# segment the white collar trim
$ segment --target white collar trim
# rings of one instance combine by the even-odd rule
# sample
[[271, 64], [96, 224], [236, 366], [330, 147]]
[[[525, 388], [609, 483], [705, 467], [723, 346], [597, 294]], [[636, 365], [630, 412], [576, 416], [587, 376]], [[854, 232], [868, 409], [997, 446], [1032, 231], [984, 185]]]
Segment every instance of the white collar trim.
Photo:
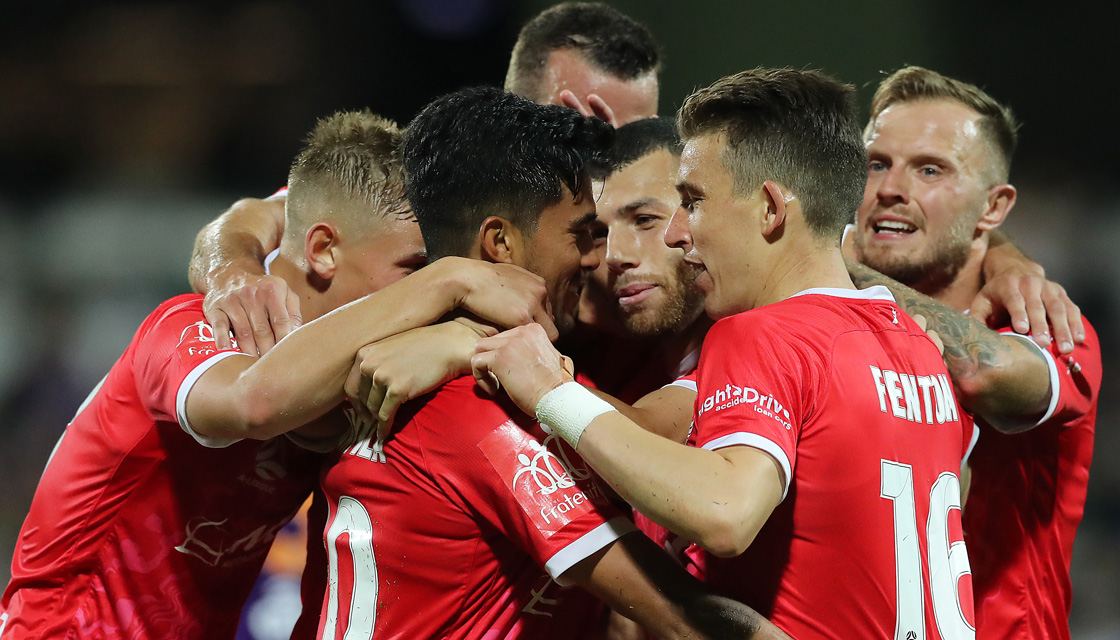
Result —
[[268, 254], [264, 260], [263, 265], [264, 270], [266, 275], [271, 275], [270, 270], [271, 265], [279, 255], [280, 252], [279, 247]]
[[858, 290], [824, 287], [810, 288], [797, 293], [789, 298], [812, 294], [824, 295], [841, 298], [863, 300], [877, 300], [895, 302], [893, 294], [884, 285], [875, 285], [864, 289]]

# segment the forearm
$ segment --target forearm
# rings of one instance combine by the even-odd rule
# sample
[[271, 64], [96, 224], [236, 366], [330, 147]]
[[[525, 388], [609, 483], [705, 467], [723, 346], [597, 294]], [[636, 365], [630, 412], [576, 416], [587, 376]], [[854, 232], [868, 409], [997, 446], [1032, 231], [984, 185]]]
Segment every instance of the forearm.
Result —
[[283, 230], [284, 198], [272, 198], [264, 200], [241, 199], [203, 228], [196, 238], [187, 276], [195, 292], [205, 293], [209, 290], [216, 276], [224, 269], [235, 269], [243, 273], [263, 274], [262, 264], [265, 256], [279, 245]]
[[625, 416], [645, 430], [678, 443], [685, 443], [692, 420], [692, 405], [696, 395], [694, 391], [681, 386], [671, 385], [652, 392], [641, 398], [633, 405], [629, 405], [601, 391], [590, 390]]
[[[429, 267], [324, 316], [295, 330], [251, 366], [245, 367], [231, 380], [213, 379], [199, 399], [206, 405], [194, 405], [203, 419], [191, 414], [191, 402], [188, 398], [188, 414], [197, 431], [216, 437], [267, 439], [301, 426], [317, 418], [343, 400], [345, 383], [359, 349], [368, 344], [410, 329], [430, 324], [456, 306], [461, 295], [460, 283], [449, 275], [450, 269]], [[198, 384], [208, 380], [209, 376], [203, 376]]]
[[1031, 418], [1043, 414], [1051, 394], [1048, 364], [1040, 352], [1017, 338], [998, 334], [976, 320], [856, 262], [846, 261], [855, 286], [862, 288], [874, 285], [884, 285], [891, 291], [899, 305], [912, 316], [922, 315], [926, 320], [928, 330], [936, 331], [944, 344], [944, 362], [957, 388], [962, 406], [1002, 430], [1014, 430]]
[[[695, 542], [716, 555], [735, 556], [750, 544], [780, 498], [780, 483], [771, 465], [744, 468], [734, 464], [720, 453], [686, 446], [645, 430], [620, 413], [608, 412], [594, 419], [580, 437], [577, 451], [628, 503], [659, 524]], [[767, 491], [772, 486], [779, 486], [776, 496]]]
[[788, 638], [758, 613], [739, 602], [714, 594], [641, 534], [634, 533], [622, 537], [603, 551], [575, 566], [566, 576], [590, 591], [616, 611], [641, 624], [655, 638], [740, 638], [758, 640]]

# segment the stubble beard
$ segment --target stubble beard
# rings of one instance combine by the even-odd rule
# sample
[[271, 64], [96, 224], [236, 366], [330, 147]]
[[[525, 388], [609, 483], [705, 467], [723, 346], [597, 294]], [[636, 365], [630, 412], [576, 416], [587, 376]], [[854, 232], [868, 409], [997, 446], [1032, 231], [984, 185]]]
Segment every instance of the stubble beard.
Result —
[[880, 250], [868, 252], [862, 234], [856, 236], [855, 248], [859, 262], [903, 284], [928, 295], [941, 291], [951, 284], [967, 262], [971, 246], [973, 226], [969, 227], [967, 219], [963, 215], [945, 234], [925, 246], [917, 256], [890, 250]]
[[632, 314], [622, 313], [622, 321], [627, 332], [634, 337], [643, 338], [654, 337], [683, 330], [704, 313], [704, 294], [695, 285], [695, 280], [701, 269], [682, 260], [678, 264], [673, 279], [665, 279], [658, 282], [665, 294], [665, 303], [658, 309]]
[[[567, 294], [567, 288], [560, 289], [561, 285], [566, 283], [550, 283], [541, 270], [533, 252], [529, 250], [526, 254], [523, 268], [534, 274], [545, 278], [548, 289], [548, 296], [552, 309], [554, 325], [560, 335], [565, 335], [571, 332], [576, 326], [578, 313], [578, 301], [574, 309], [565, 309], [564, 305]], [[579, 293], [577, 289], [577, 301]]]

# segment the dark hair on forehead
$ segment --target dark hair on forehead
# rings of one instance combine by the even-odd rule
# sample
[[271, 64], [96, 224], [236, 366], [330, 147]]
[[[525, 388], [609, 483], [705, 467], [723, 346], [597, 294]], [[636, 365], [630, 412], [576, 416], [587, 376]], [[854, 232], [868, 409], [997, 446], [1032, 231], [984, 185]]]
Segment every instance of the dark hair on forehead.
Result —
[[918, 66], [909, 66], [900, 69], [886, 77], [878, 87], [872, 101], [870, 126], [885, 109], [894, 104], [930, 100], [945, 100], [956, 101], [980, 115], [979, 128], [995, 152], [995, 161], [999, 163], [995, 178], [1000, 181], [1007, 181], [1012, 158], [1017, 145], [1019, 124], [1010, 108], [998, 102], [977, 86], [945, 76], [934, 71]]
[[591, 167], [592, 177], [597, 180], [604, 180], [611, 174], [657, 151], [664, 150], [679, 157], [683, 148], [683, 142], [678, 134], [675, 120], [671, 118], [648, 118], [629, 123], [616, 129], [615, 138], [608, 155], [606, 163], [600, 162]]
[[736, 192], [745, 194], [757, 189], [768, 179], [789, 188], [800, 200], [808, 228], [819, 238], [838, 241], [845, 225], [851, 222], [863, 196], [867, 172], [867, 156], [861, 136], [852, 86], [837, 81], [818, 71], [758, 68], [726, 77], [688, 96], [678, 115], [678, 126], [684, 139], [713, 134], [726, 136], [724, 164], [733, 176]]
[[418, 221], [431, 259], [452, 255], [466, 255], [473, 243], [482, 221], [491, 214], [508, 219], [524, 231], [533, 231], [543, 210], [561, 201], [564, 186], [573, 194], [578, 194], [587, 175], [587, 162], [607, 152], [614, 134], [613, 128], [596, 118], [585, 118], [576, 111], [565, 107], [539, 105], [492, 87], [476, 87], [442, 96], [425, 107], [408, 126], [402, 144], [407, 194]]
[[549, 56], [553, 51], [568, 49], [576, 51], [588, 62], [597, 68], [621, 80], [632, 80], [649, 73], [658, 71], [660, 63], [660, 51], [655, 39], [647, 28], [615, 9], [602, 3], [588, 3], [568, 2], [547, 9], [531, 20], [522, 29], [513, 50], [505, 82], [506, 90], [533, 100], [541, 100], [541, 83]]

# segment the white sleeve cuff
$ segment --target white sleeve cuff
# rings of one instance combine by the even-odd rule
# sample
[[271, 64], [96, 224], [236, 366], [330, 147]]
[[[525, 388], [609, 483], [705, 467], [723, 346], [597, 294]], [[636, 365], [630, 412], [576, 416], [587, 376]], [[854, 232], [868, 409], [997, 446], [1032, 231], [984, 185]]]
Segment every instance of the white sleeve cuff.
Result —
[[971, 439], [962, 460], [962, 466], [967, 463], [977, 443], [980, 436], [980, 430], [978, 426], [974, 424]]
[[792, 468], [788, 457], [783, 449], [776, 442], [755, 433], [737, 432], [711, 440], [700, 447], [712, 451], [730, 446], [743, 445], [758, 449], [768, 454], [776, 460], [782, 469], [783, 474], [782, 483], [783, 483], [781, 500], [785, 500], [792, 477]]
[[561, 580], [564, 572], [601, 549], [612, 543], [623, 535], [637, 531], [636, 527], [627, 518], [619, 516], [604, 523], [570, 543], [547, 560], [544, 567], [547, 573], [561, 586], [567, 586], [570, 581]]
[[696, 393], [698, 392], [697, 382], [692, 379], [677, 379], [670, 383], [663, 386], [662, 388], [668, 388], [666, 387], [676, 386], [684, 388]]
[[240, 355], [244, 356], [249, 355], [236, 351], [222, 351], [205, 360], [190, 371], [181, 384], [176, 395], [176, 410], [178, 421], [183, 430], [193, 437], [198, 443], [207, 448], [225, 448], [241, 440], [240, 439], [212, 438], [198, 434], [190, 425], [185, 410], [185, 404], [189, 393], [193, 386], [205, 372], [219, 362], [230, 356]]
[[1020, 338], [1026, 342], [1041, 353], [1048, 366], [1050, 381], [1050, 400], [1049, 405], [1044, 415], [1031, 427], [1036, 427], [1048, 421], [1053, 415], [1058, 405], [1061, 386], [1057, 365], [1051, 353], [1037, 344], [1030, 336], [1017, 333], [1012, 331], [1008, 331], [1001, 334]]

